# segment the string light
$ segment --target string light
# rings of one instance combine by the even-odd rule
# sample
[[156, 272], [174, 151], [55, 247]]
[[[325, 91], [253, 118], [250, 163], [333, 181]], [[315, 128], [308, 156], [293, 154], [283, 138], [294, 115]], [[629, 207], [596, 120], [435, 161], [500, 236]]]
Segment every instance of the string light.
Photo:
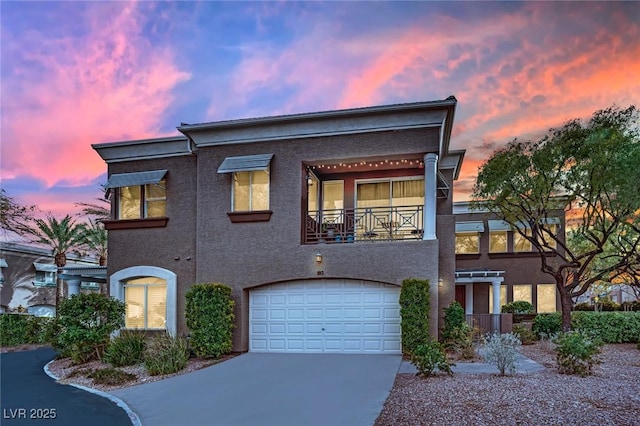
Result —
[[410, 160], [406, 159], [396, 160], [392, 160], [384, 159], [386, 160], [374, 161], [362, 161], [355, 163], [341, 163], [330, 165], [332, 164], [322, 164], [311, 166], [312, 169], [327, 170], [335, 170], [339, 168], [344, 168], [348, 169], [362, 167], [376, 168], [386, 166], [398, 166], [405, 165], [409, 167], [414, 167], [423, 168], [424, 164], [422, 160]]

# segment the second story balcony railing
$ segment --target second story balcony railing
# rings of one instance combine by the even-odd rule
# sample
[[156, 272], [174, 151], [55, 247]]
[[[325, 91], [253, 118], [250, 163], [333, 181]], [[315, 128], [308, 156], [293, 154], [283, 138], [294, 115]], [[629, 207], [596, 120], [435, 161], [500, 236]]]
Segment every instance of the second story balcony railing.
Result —
[[303, 238], [303, 242], [307, 244], [326, 243], [344, 243], [407, 240], [421, 240], [423, 232], [423, 205], [416, 206], [379, 207], [309, 211], [306, 217], [305, 229]]

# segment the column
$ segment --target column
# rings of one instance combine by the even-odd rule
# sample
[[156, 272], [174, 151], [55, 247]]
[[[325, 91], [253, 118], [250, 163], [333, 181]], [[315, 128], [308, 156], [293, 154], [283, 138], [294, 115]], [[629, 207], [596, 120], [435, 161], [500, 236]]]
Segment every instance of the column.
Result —
[[465, 285], [465, 314], [468, 315], [472, 315], [473, 313], [473, 283], [468, 283], [466, 284]]
[[68, 287], [68, 295], [69, 299], [72, 295], [76, 295], [79, 294], [80, 290], [80, 284], [82, 282], [78, 279], [68, 279], [70, 280], [66, 280]]
[[432, 240], [436, 239], [436, 222], [437, 182], [437, 164], [438, 156], [434, 153], [429, 153], [424, 156], [424, 169], [425, 173], [424, 180], [425, 190], [423, 220], [423, 240]]
[[503, 280], [503, 278], [497, 278], [492, 281], [493, 297], [492, 328], [492, 332], [496, 332], [501, 333], [500, 318], [501, 308], [500, 299], [500, 295], [501, 283]]

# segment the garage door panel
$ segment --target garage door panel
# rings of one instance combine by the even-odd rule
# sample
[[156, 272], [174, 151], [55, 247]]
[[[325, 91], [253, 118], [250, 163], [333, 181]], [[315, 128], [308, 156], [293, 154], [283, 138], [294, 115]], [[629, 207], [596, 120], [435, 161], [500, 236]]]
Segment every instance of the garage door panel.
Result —
[[347, 280], [318, 280], [282, 283], [263, 287], [250, 292], [250, 340], [250, 351], [299, 352], [389, 353], [401, 353], [399, 303], [399, 287], [363, 281]]

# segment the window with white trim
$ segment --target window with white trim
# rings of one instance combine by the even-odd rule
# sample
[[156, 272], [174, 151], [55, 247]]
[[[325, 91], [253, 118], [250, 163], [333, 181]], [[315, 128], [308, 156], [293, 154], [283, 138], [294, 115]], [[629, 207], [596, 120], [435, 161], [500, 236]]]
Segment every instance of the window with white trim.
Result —
[[125, 319], [125, 328], [134, 329], [166, 329], [167, 297], [167, 287], [166, 280], [156, 277], [142, 277], [128, 280], [124, 285]]
[[56, 286], [57, 273], [57, 269], [56, 265], [50, 264], [34, 263], [35, 273], [35, 279], [33, 282], [34, 285], [39, 286], [51, 287]]
[[241, 212], [262, 211], [269, 210], [269, 192], [270, 180], [269, 169], [264, 170], [246, 171], [233, 172], [232, 203], [232, 211], [237, 212]]

